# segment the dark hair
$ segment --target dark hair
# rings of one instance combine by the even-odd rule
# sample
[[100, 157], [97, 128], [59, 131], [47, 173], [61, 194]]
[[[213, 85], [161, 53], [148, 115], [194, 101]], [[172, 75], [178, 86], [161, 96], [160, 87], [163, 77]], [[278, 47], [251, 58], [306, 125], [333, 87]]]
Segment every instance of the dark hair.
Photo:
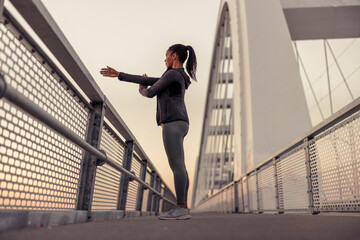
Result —
[[[188, 45], [189, 46], [186, 46], [182, 44], [175, 44], [171, 46], [170, 46], [168, 50], [172, 53], [176, 53], [178, 55], [179, 59], [183, 64], [187, 58], [186, 68], [187, 71], [191, 78], [197, 81], [196, 77], [197, 63], [196, 56], [194, 51], [192, 47]], [[188, 52], [189, 50], [189, 58], [188, 55], [187, 50]]]

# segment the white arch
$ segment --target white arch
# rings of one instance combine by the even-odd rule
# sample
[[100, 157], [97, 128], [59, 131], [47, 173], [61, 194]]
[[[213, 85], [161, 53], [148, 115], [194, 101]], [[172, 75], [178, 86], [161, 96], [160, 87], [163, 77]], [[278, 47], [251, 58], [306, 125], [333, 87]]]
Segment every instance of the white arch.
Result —
[[[234, 132], [234, 171], [236, 180], [242, 174], [291, 142], [311, 128], [311, 124], [301, 80], [283, 10], [278, 0], [221, 0], [217, 29], [215, 40], [208, 92], [210, 92], [213, 83], [212, 70], [216, 61], [216, 49], [219, 38], [219, 32], [225, 13], [228, 9], [230, 17], [232, 45], [234, 91], [233, 102]], [[208, 189], [198, 192], [206, 183], [199, 181], [199, 174], [202, 167], [202, 158], [205, 149], [204, 140], [207, 135], [206, 130], [209, 121], [207, 112], [210, 108], [212, 99], [208, 96], [207, 100], [200, 153], [195, 174], [195, 183], [193, 195], [193, 204], [199, 202]]]

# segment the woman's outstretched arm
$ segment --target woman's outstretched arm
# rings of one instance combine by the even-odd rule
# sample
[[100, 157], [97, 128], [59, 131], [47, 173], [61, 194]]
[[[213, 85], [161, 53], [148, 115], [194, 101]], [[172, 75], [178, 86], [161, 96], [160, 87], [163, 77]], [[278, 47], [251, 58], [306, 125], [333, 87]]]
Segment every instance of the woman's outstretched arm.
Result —
[[176, 81], [177, 81], [178, 77], [177, 74], [181, 74], [174, 70], [172, 70], [164, 73], [164, 74], [155, 84], [148, 88], [148, 87], [141, 84], [139, 87], [139, 92], [144, 96], [150, 98], [152, 98], [161, 92], [171, 84]]
[[158, 78], [150, 77], [137, 75], [127, 74], [128, 73], [119, 72], [112, 68], [108, 66], [106, 67], [108, 68], [102, 68], [100, 72], [103, 76], [108, 77], [117, 77], [119, 80], [129, 82], [136, 83], [147, 86], [151, 86], [160, 79]]
[[160, 78], [149, 77], [145, 74], [142, 76], [138, 75], [134, 75], [121, 72], [120, 73], [118, 79], [121, 81], [131, 82], [140, 84], [146, 86], [151, 86], [157, 82]]

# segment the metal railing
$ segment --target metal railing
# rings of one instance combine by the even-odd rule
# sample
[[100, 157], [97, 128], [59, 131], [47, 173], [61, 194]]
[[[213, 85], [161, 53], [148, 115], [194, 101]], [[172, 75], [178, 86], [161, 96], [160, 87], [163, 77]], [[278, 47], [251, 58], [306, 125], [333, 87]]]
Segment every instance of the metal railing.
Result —
[[274, 213], [297, 212], [309, 212], [313, 214], [329, 211], [360, 212], [360, 98], [358, 98], [325, 121], [314, 128], [308, 133], [272, 156], [245, 174], [239, 179], [230, 183], [215, 194], [203, 200], [195, 207], [194, 211], [213, 211], [227, 213], [237, 212], [256, 213], [270, 212]]
[[[0, 216], [5, 217], [18, 213], [14, 210], [47, 210], [47, 213], [74, 210], [85, 213], [81, 217], [77, 216], [72, 222], [86, 221], [86, 219], [101, 219], [100, 214], [105, 219], [111, 219], [114, 214], [110, 212], [106, 217], [104, 212], [119, 211], [116, 216], [148, 214], [169, 210], [175, 203], [175, 197], [163, 181], [156, 169], [112, 105], [106, 98], [40, 1], [26, 1], [12, 0], [12, 4], [56, 58], [75, 83], [73, 84], [8, 10], [5, 7], [0, 26], [0, 76]], [[44, 224], [43, 219], [38, 221], [26, 221], [26, 226]], [[0, 225], [0, 230], [24, 226], [4, 226]], [[0, 1], [0, 11], [3, 7], [3, 1]]]

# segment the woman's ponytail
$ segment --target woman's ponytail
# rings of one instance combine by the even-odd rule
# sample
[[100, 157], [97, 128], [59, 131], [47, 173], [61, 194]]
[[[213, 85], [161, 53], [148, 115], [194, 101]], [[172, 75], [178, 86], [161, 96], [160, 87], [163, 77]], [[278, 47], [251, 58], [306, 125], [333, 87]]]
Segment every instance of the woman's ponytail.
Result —
[[[188, 45], [189, 46], [186, 46], [182, 44], [175, 44], [171, 46], [170, 45], [169, 50], [172, 52], [170, 53], [175, 53], [178, 55], [179, 59], [183, 64], [187, 58], [186, 69], [187, 71], [190, 76], [193, 80], [197, 81], [196, 77], [197, 63], [196, 56], [194, 51], [192, 47]], [[189, 54], [187, 52], [188, 50]]]
[[189, 52], [189, 53], [186, 65], [186, 69], [188, 73], [193, 80], [197, 81], [196, 76], [197, 65], [197, 61], [195, 53], [193, 49], [189, 44], [186, 48]]

